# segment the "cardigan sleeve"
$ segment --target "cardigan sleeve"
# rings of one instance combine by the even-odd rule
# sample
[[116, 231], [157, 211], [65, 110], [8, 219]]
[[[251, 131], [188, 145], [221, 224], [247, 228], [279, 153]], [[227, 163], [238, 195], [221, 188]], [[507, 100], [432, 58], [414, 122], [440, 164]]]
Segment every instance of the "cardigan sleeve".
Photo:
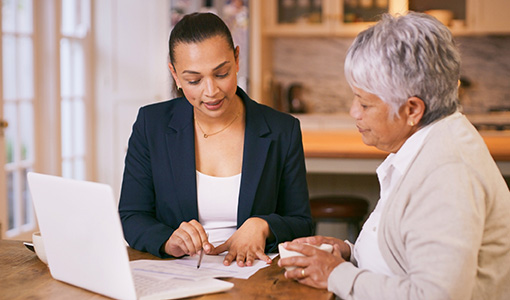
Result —
[[483, 203], [483, 188], [474, 175], [461, 164], [454, 163], [443, 165], [426, 175], [416, 176], [403, 184], [402, 191], [393, 195], [398, 199], [399, 205], [385, 208], [383, 221], [387, 222], [385, 228], [381, 225], [383, 243], [392, 245], [390, 257], [383, 252], [385, 259], [393, 265], [400, 265], [401, 269], [392, 277], [359, 269], [348, 263], [342, 263], [333, 271], [328, 280], [328, 289], [343, 299], [470, 299], [477, 271], [477, 262], [484, 226], [485, 209]]

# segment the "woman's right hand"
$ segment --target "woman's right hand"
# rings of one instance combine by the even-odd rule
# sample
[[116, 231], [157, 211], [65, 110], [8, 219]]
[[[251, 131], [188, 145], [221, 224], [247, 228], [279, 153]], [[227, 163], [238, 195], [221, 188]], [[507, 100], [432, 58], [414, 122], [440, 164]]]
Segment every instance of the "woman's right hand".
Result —
[[192, 220], [189, 222], [182, 222], [177, 230], [175, 230], [165, 244], [165, 252], [170, 255], [175, 257], [179, 257], [184, 255], [188, 255], [192, 256], [197, 254], [202, 248], [206, 255], [207, 254], [214, 250], [214, 246], [209, 243], [207, 234], [201, 224], [197, 220]]
[[334, 245], [338, 245], [340, 250], [340, 253], [343, 259], [347, 261], [350, 261], [351, 253], [351, 249], [349, 245], [342, 240], [333, 237], [317, 236], [308, 236], [310, 237], [305, 237], [296, 239], [292, 242], [302, 243], [306, 243], [314, 245], [320, 245], [324, 243]]

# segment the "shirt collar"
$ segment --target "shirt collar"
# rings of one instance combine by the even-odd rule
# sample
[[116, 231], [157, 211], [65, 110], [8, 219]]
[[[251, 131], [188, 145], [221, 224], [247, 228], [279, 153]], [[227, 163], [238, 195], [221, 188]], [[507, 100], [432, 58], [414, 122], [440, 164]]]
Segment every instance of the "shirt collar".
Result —
[[423, 146], [426, 138], [431, 129], [439, 123], [451, 118], [456, 117], [462, 113], [458, 112], [458, 111], [438, 121], [428, 125], [420, 129], [407, 139], [399, 150], [395, 153], [391, 153], [383, 162], [377, 169], [377, 174], [380, 178], [384, 178], [392, 166], [401, 174], [403, 174], [407, 168], [414, 159], [419, 151]]

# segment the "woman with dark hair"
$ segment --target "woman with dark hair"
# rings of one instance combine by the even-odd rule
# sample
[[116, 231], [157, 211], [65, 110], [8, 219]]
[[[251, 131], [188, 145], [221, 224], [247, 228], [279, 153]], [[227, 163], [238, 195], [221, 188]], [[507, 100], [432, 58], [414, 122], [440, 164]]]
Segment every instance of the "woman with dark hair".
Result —
[[[448, 28], [429, 15], [417, 13], [396, 17], [385, 14], [380, 22], [359, 34], [348, 51], [345, 63], [345, 75], [354, 93], [350, 114], [354, 118], [364, 143], [390, 153], [377, 170], [381, 189], [378, 203], [366, 222], [355, 243], [334, 238], [318, 236], [298, 239], [294, 242], [284, 244], [287, 249], [301, 252], [306, 256], [281, 259], [279, 265], [299, 267], [285, 273], [286, 277], [314, 287], [327, 288], [342, 299], [510, 299], [510, 191], [479, 133], [458, 109], [458, 82], [460, 75], [460, 54]], [[304, 243], [318, 244], [326, 243], [335, 245], [332, 255]]]
[[129, 143], [125, 166], [119, 209], [126, 239], [132, 247], [161, 257], [191, 255], [203, 251], [207, 254], [217, 254], [227, 251], [224, 262], [227, 266], [234, 260], [240, 266], [251, 266], [255, 259], [271, 262], [265, 252], [272, 251], [278, 243], [310, 234], [312, 227], [299, 120], [255, 102], [238, 86], [236, 74], [239, 69], [239, 47], [234, 47], [230, 31], [220, 18], [210, 13], [194, 13], [183, 18], [172, 30], [169, 42], [170, 70], [177, 86], [184, 96], [173, 100], [146, 106], [140, 109]]

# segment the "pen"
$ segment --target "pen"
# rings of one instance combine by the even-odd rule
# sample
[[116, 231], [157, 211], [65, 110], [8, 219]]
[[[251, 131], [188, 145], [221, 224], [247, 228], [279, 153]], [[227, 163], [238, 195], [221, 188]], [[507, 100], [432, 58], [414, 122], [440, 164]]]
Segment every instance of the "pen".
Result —
[[[199, 269], [201, 264], [202, 259], [204, 255], [204, 250], [203, 247], [200, 253], [199, 258], [197, 265], [197, 269]], [[207, 237], [209, 237], [209, 235], [207, 232]]]
[[204, 249], [202, 249], [200, 253], [199, 258], [197, 265], [197, 269], [199, 269], [201, 264], [202, 259], [204, 254]]

